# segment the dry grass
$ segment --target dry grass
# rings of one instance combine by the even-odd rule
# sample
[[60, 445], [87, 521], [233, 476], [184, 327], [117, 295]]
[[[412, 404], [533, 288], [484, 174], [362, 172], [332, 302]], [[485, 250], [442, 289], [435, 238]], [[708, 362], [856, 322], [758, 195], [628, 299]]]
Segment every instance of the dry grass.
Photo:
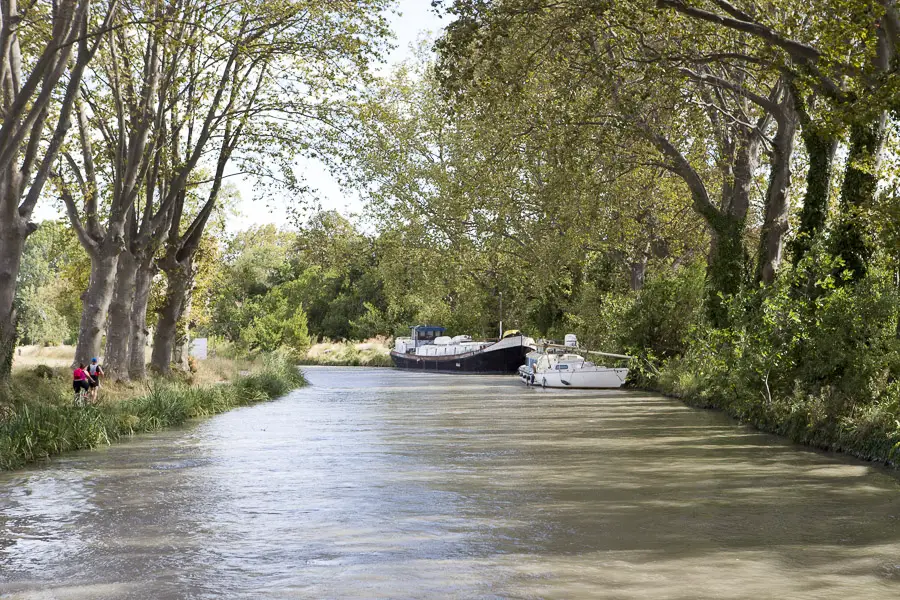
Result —
[[22, 346], [18, 347], [14, 356], [13, 369], [20, 369], [32, 367], [41, 364], [54, 368], [69, 367], [74, 359], [75, 351], [75, 346], [64, 345], [47, 347], [41, 346]]
[[237, 376], [244, 375], [258, 368], [260, 362], [243, 359], [237, 359], [217, 357], [211, 357], [205, 360], [198, 360], [194, 363], [198, 370], [193, 374], [192, 381], [201, 385], [231, 381]]
[[325, 341], [315, 344], [310, 348], [301, 364], [323, 365], [358, 366], [391, 366], [390, 351], [391, 339], [380, 336], [359, 342], [354, 341], [340, 342]]
[[[13, 365], [14, 369], [30, 368], [39, 365], [46, 365], [53, 368], [68, 368], [72, 364], [75, 354], [75, 347], [67, 345], [55, 346], [36, 346], [30, 345], [18, 347], [14, 356]], [[149, 363], [151, 350], [148, 346], [145, 353], [146, 358]]]
[[[15, 374], [24, 375], [41, 365], [52, 368], [54, 381], [59, 381], [61, 385], [71, 383], [71, 366], [75, 353], [75, 346], [21, 346], [16, 353], [13, 366]], [[209, 359], [193, 361], [196, 372], [179, 376], [187, 382], [196, 385], [208, 385], [229, 382], [242, 375], [257, 371], [262, 366], [260, 361], [241, 360], [217, 357], [210, 357]], [[99, 403], [116, 403], [147, 392], [155, 381], [152, 376], [141, 382], [118, 382], [107, 378], [102, 380], [98, 398]], [[151, 349], [147, 348], [148, 362]]]

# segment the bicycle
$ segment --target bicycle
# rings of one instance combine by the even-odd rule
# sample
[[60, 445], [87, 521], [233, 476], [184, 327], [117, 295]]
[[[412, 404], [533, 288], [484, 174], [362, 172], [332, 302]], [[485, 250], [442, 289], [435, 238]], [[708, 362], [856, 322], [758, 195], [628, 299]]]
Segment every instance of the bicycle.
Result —
[[74, 407], [84, 407], [88, 406], [89, 402], [89, 392], [83, 388], [79, 388], [78, 392], [75, 392], [74, 399]]

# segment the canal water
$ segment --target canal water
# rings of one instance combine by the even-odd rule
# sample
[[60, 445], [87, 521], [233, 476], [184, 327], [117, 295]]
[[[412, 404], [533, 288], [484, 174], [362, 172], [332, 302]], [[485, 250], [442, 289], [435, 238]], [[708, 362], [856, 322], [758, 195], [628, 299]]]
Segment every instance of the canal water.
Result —
[[900, 482], [894, 474], [869, 464], [796, 447], [736, 424], [719, 413], [689, 409], [679, 402], [640, 393], [526, 389], [513, 377], [442, 376], [373, 369], [309, 368], [311, 386], [272, 403], [241, 409], [179, 429], [65, 457], [26, 471], [0, 475], [0, 598], [600, 598], [631, 599], [762, 598], [900, 598]]

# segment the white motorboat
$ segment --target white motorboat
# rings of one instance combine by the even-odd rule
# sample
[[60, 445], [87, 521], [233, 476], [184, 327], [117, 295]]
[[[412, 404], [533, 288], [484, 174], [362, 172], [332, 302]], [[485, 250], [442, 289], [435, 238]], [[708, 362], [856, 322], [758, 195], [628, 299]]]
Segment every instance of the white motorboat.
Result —
[[566, 345], [546, 344], [541, 348], [526, 355], [526, 363], [519, 368], [518, 374], [525, 385], [536, 385], [552, 388], [580, 388], [585, 389], [618, 388], [623, 385], [629, 372], [627, 368], [614, 368], [598, 365], [588, 360], [586, 355], [594, 355], [618, 359], [632, 359], [630, 356], [577, 349], [575, 335], [566, 335]]

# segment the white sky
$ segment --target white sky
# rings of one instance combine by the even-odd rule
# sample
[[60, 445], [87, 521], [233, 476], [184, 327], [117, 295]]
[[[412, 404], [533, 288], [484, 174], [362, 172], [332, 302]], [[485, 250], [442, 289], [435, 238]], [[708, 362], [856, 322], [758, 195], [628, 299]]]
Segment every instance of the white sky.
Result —
[[[386, 56], [386, 64], [378, 71], [387, 72], [395, 65], [413, 56], [411, 48], [422, 35], [429, 32], [437, 32], [443, 25], [441, 19], [432, 11], [430, 0], [396, 0], [395, 5], [398, 14], [390, 14], [389, 18], [395, 37], [394, 43], [396, 47]], [[290, 223], [288, 207], [280, 200], [268, 206], [264, 201], [253, 201], [252, 182], [231, 179], [241, 193], [241, 200], [236, 208], [236, 213], [227, 218], [227, 229], [232, 232], [242, 230], [254, 225], [271, 224], [288, 227]], [[347, 215], [358, 213], [362, 207], [360, 199], [352, 194], [346, 194], [318, 160], [305, 159], [298, 161], [298, 172], [302, 174], [308, 185], [316, 190], [323, 209], [333, 209]], [[65, 214], [58, 203], [43, 201], [36, 208], [33, 219], [37, 221], [60, 218]]]

